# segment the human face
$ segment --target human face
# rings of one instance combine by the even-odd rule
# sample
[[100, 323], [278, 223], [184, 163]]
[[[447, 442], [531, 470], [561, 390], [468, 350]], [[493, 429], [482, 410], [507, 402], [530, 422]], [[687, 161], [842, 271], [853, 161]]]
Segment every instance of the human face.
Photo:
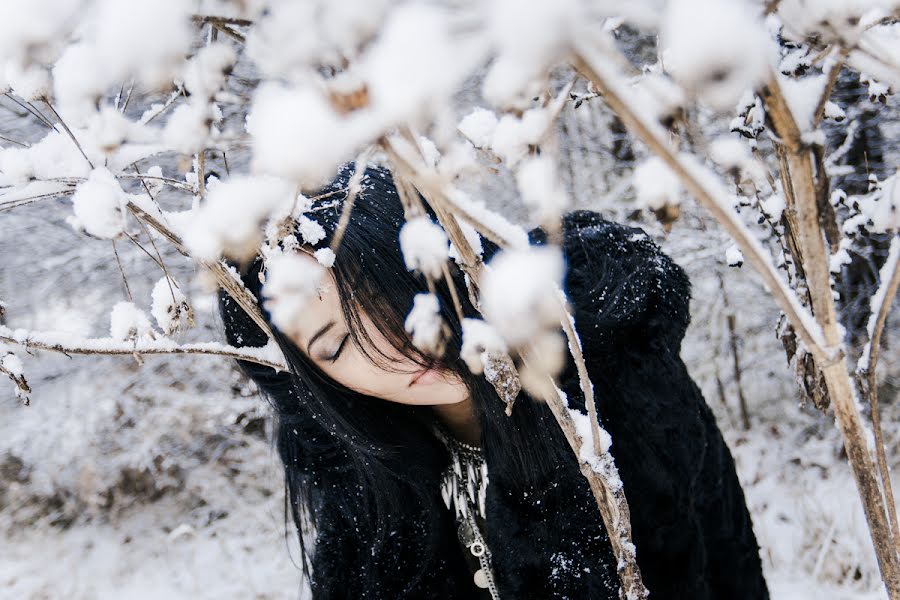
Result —
[[[332, 272], [329, 268], [322, 279], [319, 295], [310, 299], [305, 308], [303, 321], [297, 324], [290, 335], [291, 340], [329, 377], [348, 388], [367, 395], [398, 403], [416, 405], [441, 405], [462, 402], [468, 395], [467, 387], [455, 374], [425, 369], [400, 354], [389, 342], [365, 313], [360, 315], [365, 329], [377, 349], [391, 358], [393, 371], [389, 371], [373, 363], [354, 342], [349, 335], [349, 328], [342, 314], [338, 292]], [[306, 253], [300, 253], [304, 260], [317, 260]], [[379, 356], [377, 352], [368, 349], [373, 356]]]

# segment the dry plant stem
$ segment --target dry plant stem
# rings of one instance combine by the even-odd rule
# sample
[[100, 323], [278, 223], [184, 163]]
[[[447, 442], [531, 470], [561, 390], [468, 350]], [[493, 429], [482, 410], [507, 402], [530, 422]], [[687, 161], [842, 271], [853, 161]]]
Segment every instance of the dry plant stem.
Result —
[[214, 28], [214, 32], [219, 31], [235, 40], [240, 43], [244, 44], [246, 40], [243, 34], [241, 34], [234, 30], [230, 26], [217, 22], [210, 22], [211, 26]]
[[360, 190], [361, 180], [365, 173], [365, 169], [371, 152], [367, 149], [360, 154], [356, 159], [354, 172], [348, 182], [347, 195], [342, 208], [342, 213], [333, 238], [330, 248], [335, 255], [337, 255], [345, 230], [350, 218], [355, 199]]
[[4, 326], [0, 326], [0, 341], [21, 346], [27, 350], [34, 349], [57, 352], [64, 354], [116, 355], [179, 354], [199, 354], [218, 355], [257, 363], [280, 371], [287, 370], [287, 366], [282, 363], [272, 362], [261, 357], [256, 353], [250, 353], [241, 348], [220, 344], [197, 343], [176, 345], [170, 340], [163, 340], [162, 343], [152, 341], [138, 345], [130, 341], [124, 341], [112, 344], [106, 339], [85, 339], [73, 344], [42, 340], [53, 335], [39, 332], [28, 332], [24, 336]]
[[[630, 513], [624, 491], [621, 486], [615, 489], [608, 484], [608, 480], [619, 477], [610, 454], [595, 454], [595, 458], [602, 460], [605, 473], [599, 473], [591, 463], [581, 458], [582, 439], [578, 434], [567, 404], [555, 386], [556, 393], [547, 393], [544, 398], [578, 460], [580, 471], [588, 482], [596, 501], [615, 556], [618, 564], [618, 574], [620, 579], [619, 596], [620, 600], [634, 600], [647, 598], [649, 594], [643, 583], [639, 568], [636, 561], [635, 548], [631, 540]], [[594, 437], [596, 447], [598, 438]]]
[[[413, 156], [400, 145], [389, 139], [384, 139], [382, 145], [393, 164], [404, 168], [409, 174], [416, 187], [425, 195], [436, 194], [442, 204], [446, 205], [449, 211], [457, 217], [463, 219], [476, 229], [482, 236], [499, 246], [509, 246], [510, 242], [499, 233], [473, 215], [450, 196], [444, 188], [443, 178], [432, 170], [426, 167], [420, 156]], [[414, 144], [410, 146], [417, 148]]]
[[129, 302], [133, 302], [133, 298], [127, 278], [117, 250], [116, 244], [114, 239], [111, 241], [113, 250], [120, 273], [121, 274], [124, 286]]
[[[162, 177], [157, 177], [145, 174], [138, 173], [134, 174], [124, 173], [120, 173], [115, 177], [126, 179], [139, 179], [143, 184], [148, 180], [161, 182], [171, 187], [186, 191], [192, 191], [191, 187], [182, 181], [175, 180], [170, 178]], [[86, 180], [83, 178], [73, 178], [73, 181], [77, 182]]]
[[[799, 239], [813, 311], [829, 345], [836, 347], [843, 343], [831, 288], [828, 257], [819, 222], [811, 151], [802, 143], [801, 134], [775, 77], [771, 77], [762, 97], [777, 134], [781, 139], [786, 152], [786, 161], [797, 207]], [[834, 409], [866, 515], [882, 578], [891, 600], [900, 600], [900, 562], [878, 483], [875, 465], [869, 452], [861, 417], [854, 398], [846, 361], [842, 356], [840, 360], [819, 363]]]
[[157, 257], [152, 254], [132, 235], [124, 231], [124, 234], [134, 245], [140, 249], [158, 266], [165, 271], [164, 265]]
[[241, 26], [249, 26], [253, 25], [253, 21], [245, 19], [210, 15], [196, 15], [196, 14], [191, 17], [194, 22], [199, 24], [206, 23]]
[[[441, 200], [443, 196], [439, 195], [427, 194], [426, 198], [435, 211], [442, 226], [462, 259], [461, 267], [466, 274], [467, 292], [473, 306], [480, 310], [479, 283], [483, 270], [483, 260], [477, 255], [462, 231], [455, 215], [447, 211]], [[455, 285], [446, 273], [449, 286], [455, 289]]]
[[[742, 375], [736, 327], [736, 316], [731, 307], [724, 280], [720, 272], [717, 276], [719, 288], [725, 309], [725, 317], [729, 335], [729, 345], [732, 357], [732, 366], [737, 389], [742, 426], [745, 431], [750, 429], [750, 422], [749, 413], [742, 385]], [[716, 377], [720, 394], [725, 404], [724, 386], [721, 381], [717, 366], [716, 369]]]
[[593, 385], [590, 379], [583, 356], [581, 342], [574, 325], [574, 320], [567, 305], [565, 294], [561, 289], [557, 288], [557, 294], [559, 301], [560, 321], [568, 342], [568, 346], [574, 360], [585, 399], [585, 404], [589, 414], [593, 441], [593, 453], [600, 458], [604, 453], [602, 446], [599, 423], [595, 402]]
[[442, 275], [448, 287], [457, 317], [460, 323], [462, 323], [465, 317], [461, 305], [454, 281], [452, 279], [446, 261], [442, 263]]
[[729, 207], [728, 202], [698, 177], [695, 169], [672, 148], [664, 131], [657, 124], [644, 121], [624, 99], [626, 95], [606, 72], [602, 57], [596, 56], [593, 51], [586, 48], [575, 59], [575, 67], [588, 78], [601, 93], [607, 103], [633, 133], [655, 154], [661, 158], [678, 177], [687, 190], [709, 211], [738, 245], [743, 253], [763, 278], [775, 300], [794, 325], [801, 339], [818, 359], [825, 362], [839, 352], [838, 347], [833, 348], [826, 345], [821, 330], [793, 292], [781, 278], [759, 241], [752, 237]]
[[200, 199], [204, 199], [206, 195], [205, 174], [205, 149], [201, 149], [196, 156], [196, 164], [198, 180], [198, 190]]
[[16, 208], [41, 200], [59, 197], [68, 196], [74, 193], [74, 189], [65, 190], [23, 198], [11, 201], [4, 201], [2, 196], [0, 196], [0, 212], [4, 212]]
[[42, 98], [42, 100], [54, 115], [63, 127], [67, 134], [76, 146], [93, 171], [94, 165], [87, 156], [77, 139], [47, 98]]
[[[245, 287], [235, 279], [225, 265], [220, 262], [214, 263], [209, 263], [205, 261], [199, 261], [202, 266], [210, 270], [219, 284], [247, 313], [258, 327], [267, 334], [270, 339], [274, 337], [271, 329], [261, 313], [256, 301]], [[155, 218], [143, 210], [132, 202], [128, 202], [127, 206], [133, 214], [163, 236], [183, 255], [190, 256], [180, 238]]]
[[764, 277], [772, 294], [816, 359], [834, 403], [838, 421], [863, 504], [884, 583], [892, 600], [900, 599], [900, 578], [897, 567], [898, 557], [893, 545], [871, 455], [866, 445], [860, 416], [855, 403], [847, 369], [830, 286], [824, 243], [819, 226], [810, 152], [800, 145], [800, 133], [776, 85], [769, 88], [767, 103], [778, 134], [786, 143], [788, 150], [788, 165], [797, 176], [793, 190], [799, 207], [800, 242], [807, 269], [817, 322], [813, 321], [794, 293], [781, 279], [759, 242], [752, 237], [705, 181], [701, 181], [695, 172], [673, 149], [657, 124], [644, 121], [625, 100], [626, 95], [600, 56], [592, 48], [582, 48], [575, 60], [576, 67], [589, 78], [629, 129], [673, 170], [691, 194], [706, 207], [735, 240], [757, 270]]
[[[797, 208], [799, 239], [813, 311], [829, 345], [837, 348], [843, 343], [830, 283], [829, 262], [819, 222], [811, 151], [802, 143], [801, 134], [774, 75], [763, 92], [763, 98], [777, 134], [781, 139], [786, 151], [786, 158]], [[838, 360], [819, 362], [844, 440], [845, 446], [862, 500], [883, 580], [892, 600], [900, 599], [900, 562], [878, 484], [875, 465], [869, 452], [860, 414], [855, 401], [845, 357], [841, 356]]]
[[900, 243], [900, 238], [894, 237], [892, 241], [892, 251], [889, 256], [896, 257], [890, 267], [890, 274], [887, 282], [882, 282], [886, 287], [884, 294], [880, 294], [881, 302], [872, 312], [877, 317], [867, 349], [869, 358], [867, 366], [861, 370], [857, 369], [857, 374], [867, 380], [865, 391], [870, 403], [874, 434], [876, 438], [876, 449], [878, 465], [891, 525], [895, 550], [900, 556], [900, 530], [890, 475], [890, 471], [887, 462], [881, 427], [876, 376], [876, 369], [881, 337], [892, 302], [900, 285], [900, 254], [896, 251]]
[[162, 107], [155, 113], [145, 120], [143, 122], [145, 125], [161, 115], [163, 113], [182, 95], [184, 91], [183, 85], [172, 92], [172, 93]]
[[[386, 139], [381, 141], [382, 148], [391, 161], [398, 176], [398, 191], [403, 199], [406, 194], [404, 186], [409, 181], [425, 198], [436, 214], [440, 223], [459, 254], [461, 261], [461, 267], [468, 276], [467, 281], [467, 291], [472, 305], [480, 310], [480, 303], [478, 295], [478, 283], [483, 266], [481, 259], [475, 252], [464, 235], [454, 214], [446, 209], [446, 198], [441, 189], [434, 191], [425, 186], [418, 175], [418, 170], [405, 158], [398, 153], [392, 143]], [[410, 200], [403, 200], [405, 205]]]
[[731, 355], [732, 353], [732, 363], [739, 401], [743, 430], [750, 430], [750, 424], [749, 413], [742, 385], [741, 376], [742, 372], [739, 359], [738, 336], [736, 330], [736, 316], [732, 311], [726, 315], [726, 319], [729, 332]]
[[10, 93], [6, 92], [4, 95], [9, 98], [14, 102], [31, 114], [47, 127], [58, 131], [54, 125], [41, 113], [29, 103], [27, 104], [23, 103]]
[[6, 375], [13, 383], [17, 388], [17, 396], [18, 394], [24, 406], [30, 406], [30, 394], [32, 391], [27, 381], [24, 376], [14, 374], [1, 366], [0, 364], [0, 374]]
[[135, 85], [134, 79], [132, 79], [130, 85], [129, 89], [125, 98], [122, 106], [120, 110], [121, 113], [124, 114], [127, 108], [133, 93]]
[[[590, 422], [593, 446], [593, 456], [602, 461], [605, 473], [600, 473], [600, 478], [592, 475], [598, 471], [589, 461], [579, 460], [581, 469], [595, 494], [618, 564], [622, 566], [619, 575], [621, 580], [620, 597], [629, 599], [644, 598], [649, 594], [642, 582], [641, 574], [636, 562], [630, 519], [630, 512], [624, 490], [610, 486], [610, 479], [618, 480], [618, 473], [611, 455], [603, 449], [593, 387], [584, 359], [580, 340], [563, 291], [557, 287], [561, 323], [567, 339], [569, 349], [575, 362]], [[552, 405], [556, 399], [566, 408], [566, 404], [558, 392], [547, 400]], [[581, 457], [580, 435], [573, 446], [576, 456]]]
[[[618, 476], [612, 455], [602, 450], [598, 419], [593, 394], [593, 389], [581, 351], [580, 341], [574, 328], [574, 322], [566, 306], [562, 292], [558, 289], [560, 300], [560, 320], [569, 342], [569, 348], [577, 367], [581, 387], [585, 395], [593, 438], [593, 455], [603, 463], [604, 473], [598, 472], [591, 463], [581, 459], [581, 441], [568, 410], [567, 404], [558, 393], [548, 396], [546, 400], [578, 460], [581, 472], [588, 482], [599, 508], [611, 545], [620, 565], [620, 599], [644, 599], [648, 593], [642, 582], [631, 534], [630, 514], [624, 489], [610, 486], [611, 475]], [[415, 158], [402, 155], [390, 141], [384, 141], [383, 147], [400, 175], [413, 183], [434, 209], [441, 223], [463, 260], [463, 267], [476, 290], [483, 264], [469, 244], [457, 222], [455, 211], [458, 207], [450, 202], [437, 174], [425, 172], [424, 162], [416, 161], [420, 168], [409, 162]], [[498, 236], [497, 244], [502, 248], [510, 248], [510, 242]], [[479, 307], [476, 291], [470, 288], [473, 305]], [[478, 219], [469, 222], [483, 235]]]
[[[156, 259], [132, 236], [126, 233], [126, 234], [136, 246], [145, 252], [160, 267], [164, 274], [169, 288], [173, 304], [177, 304], [172, 283], [174, 279], [169, 271], [157, 246], [146, 224], [143, 220], [136, 218], [136, 219], [147, 237], [156, 254]], [[145, 181], [141, 179], [141, 183], [148, 195], [159, 210], [159, 205], [156, 199], [151, 192], [149, 187]], [[188, 318], [192, 327], [194, 323], [192, 316]], [[135, 170], [139, 175], [138, 166], [132, 165]]]
[[0, 136], [0, 140], [10, 143], [18, 145], [22, 147], [29, 147], [29, 145], [24, 143], [4, 136]]
[[825, 107], [830, 97], [847, 57], [849, 54], [849, 48], [843, 47], [838, 50], [838, 55], [835, 61], [827, 75], [826, 85], [813, 113], [813, 127], [816, 127], [821, 121], [824, 116]]
[[796, 201], [793, 188], [793, 184], [790, 178], [790, 171], [785, 148], [780, 144], [775, 144], [775, 152], [780, 164], [779, 173], [785, 195], [786, 207], [783, 212], [782, 219], [785, 226], [785, 236], [789, 252], [794, 259], [794, 264], [798, 278], [805, 283], [806, 276], [803, 267], [803, 257], [798, 238], [800, 229], [797, 217]]

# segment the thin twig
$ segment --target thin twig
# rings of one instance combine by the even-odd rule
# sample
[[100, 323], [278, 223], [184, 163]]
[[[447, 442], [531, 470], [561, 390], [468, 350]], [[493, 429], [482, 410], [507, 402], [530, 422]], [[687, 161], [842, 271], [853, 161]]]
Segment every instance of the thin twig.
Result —
[[[263, 316], [256, 299], [252, 295], [227, 266], [221, 262], [210, 263], [202, 260], [198, 263], [211, 272], [219, 284], [242, 308], [260, 329], [267, 334], [269, 338], [274, 338], [271, 328]], [[162, 223], [154, 216], [148, 213], [131, 201], [126, 205], [136, 218], [140, 219], [163, 236], [184, 256], [191, 257], [179, 236]]]
[[876, 373], [877, 362], [879, 355], [881, 337], [891, 305], [900, 285], [900, 237], [895, 235], [891, 241], [888, 257], [881, 271], [881, 283], [873, 298], [872, 314], [870, 318], [870, 339], [864, 349], [857, 371], [858, 378], [865, 380], [867, 384], [863, 388], [870, 402], [873, 431], [876, 438], [876, 456], [893, 534], [893, 539], [896, 550], [900, 555], [900, 530], [889, 469], [887, 462], [881, 426]]
[[127, 108], [133, 92], [135, 85], [134, 79], [132, 79], [126, 97], [122, 106], [120, 110], [124, 114]]
[[20, 198], [13, 200], [3, 200], [3, 196], [0, 196], [0, 212], [4, 212], [16, 208], [35, 202], [39, 200], [54, 198], [60, 196], [67, 196], [73, 194], [75, 190], [61, 190], [61, 191], [37, 195], [24, 198]]
[[442, 270], [442, 275], [450, 293], [455, 312], [460, 323], [462, 323], [465, 317], [462, 308], [456, 287], [455, 281], [452, 279], [447, 262], [445, 261], [441, 264]]
[[832, 67], [828, 73], [825, 87], [818, 101], [813, 114], [813, 120], [812, 124], [813, 128], [817, 127], [824, 115], [826, 105], [831, 95], [840, 73], [849, 54], [849, 49], [843, 46], [838, 52]]
[[130, 179], [149, 180], [159, 181], [171, 187], [183, 190], [184, 191], [192, 191], [192, 187], [183, 181], [165, 177], [158, 177], [140, 173], [134, 174], [126, 173], [122, 173], [117, 175], [118, 178]]
[[0, 135], [0, 140], [15, 144], [24, 147], [30, 147], [29, 144], [24, 143], [4, 136]]
[[240, 43], [245, 43], [246, 39], [244, 35], [234, 30], [227, 25], [220, 23], [213, 22], [211, 25], [214, 29], [214, 31], [219, 31], [230, 37]]
[[[161, 268], [164, 268], [163, 264], [152, 254], [133, 236], [127, 232], [124, 232], [124, 234], [131, 242], [145, 253], [152, 260]], [[152, 242], [152, 236], [151, 239]]]
[[253, 26], [253, 21], [245, 19], [229, 17], [209, 15], [202, 15], [196, 14], [191, 17], [194, 22], [198, 24], [208, 23], [217, 24], [222, 24], [238, 26]]
[[621, 584], [619, 591], [620, 600], [638, 600], [646, 598], [649, 594], [642, 580], [635, 553], [636, 549], [631, 540], [630, 512], [622, 485], [615, 488], [607, 482], [620, 480], [612, 455], [608, 452], [593, 456], [591, 461], [583, 459], [582, 445], [584, 441], [579, 434], [564, 394], [554, 385], [555, 393], [547, 393], [544, 399], [558, 423], [578, 460], [580, 471], [587, 481], [597, 503], [606, 530], [617, 561], [617, 569]]
[[199, 194], [201, 201], [206, 198], [205, 165], [205, 150], [201, 149], [195, 157], [196, 161], [195, 165], [197, 174]]
[[93, 171], [94, 166], [90, 159], [89, 159], [81, 145], [77, 139], [47, 98], [42, 98], [42, 100], [53, 113], [68, 135], [80, 152]]
[[166, 111], [184, 92], [184, 86], [182, 85], [174, 90], [162, 107], [158, 109], [156, 113], [153, 114], [141, 123], [145, 125], [149, 123]]
[[58, 131], [54, 125], [41, 113], [29, 103], [27, 104], [23, 103], [10, 93], [6, 92], [4, 95], [12, 100], [28, 112], [34, 116], [43, 124], [49, 128]]
[[349, 179], [347, 190], [347, 195], [343, 203], [342, 212], [331, 243], [330, 248], [336, 257], [341, 244], [346, 227], [349, 222], [354, 202], [360, 190], [361, 182], [365, 174], [366, 167], [371, 153], [371, 149], [367, 148], [356, 158], [354, 174]]
[[117, 250], [115, 240], [111, 240], [113, 249], [117, 264], [121, 274], [127, 296], [130, 302], [133, 302], [133, 298], [128, 281]]
[[[155, 258], [135, 239], [131, 235], [128, 236], [136, 245], [153, 259], [162, 270], [166, 279], [170, 292], [173, 304], [177, 304], [172, 283], [174, 280], [165, 263], [160, 251], [155, 242], [145, 222], [141, 219], [136, 219], [146, 235], [156, 254], [157, 258]], [[159, 210], [159, 205], [156, 199], [151, 192], [145, 180], [141, 180], [142, 185], [150, 198]], [[139, 175], [140, 173], [136, 164], [131, 165]], [[189, 315], [188, 320], [193, 327], [193, 317]]]
[[273, 360], [268, 357], [270, 347], [251, 348], [247, 347], [239, 348], [215, 342], [206, 342], [179, 344], [168, 338], [136, 341], [121, 341], [110, 338], [90, 338], [74, 340], [51, 332], [38, 332], [19, 329], [13, 330], [0, 324], [0, 341], [21, 346], [27, 349], [36, 349], [66, 354], [99, 355], [123, 355], [192, 354], [218, 355], [260, 364], [281, 371], [288, 370], [286, 363]]

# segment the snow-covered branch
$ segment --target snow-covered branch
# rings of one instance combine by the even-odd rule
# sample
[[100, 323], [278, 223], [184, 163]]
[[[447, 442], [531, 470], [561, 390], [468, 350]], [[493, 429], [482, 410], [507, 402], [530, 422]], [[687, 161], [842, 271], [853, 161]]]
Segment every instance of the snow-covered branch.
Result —
[[36, 349], [66, 354], [127, 355], [138, 357], [142, 355], [165, 354], [203, 354], [216, 355], [258, 363], [282, 371], [287, 369], [277, 345], [271, 342], [266, 346], [258, 348], [243, 347], [239, 348], [217, 342], [179, 343], [167, 337], [141, 337], [128, 341], [112, 337], [100, 338], [80, 338], [66, 333], [30, 331], [0, 326], [0, 341], [20, 346], [26, 350]]

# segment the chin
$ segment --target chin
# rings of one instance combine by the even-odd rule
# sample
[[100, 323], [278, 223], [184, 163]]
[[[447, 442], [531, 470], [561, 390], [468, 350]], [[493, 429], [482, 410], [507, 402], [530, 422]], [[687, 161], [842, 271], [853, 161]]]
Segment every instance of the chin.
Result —
[[426, 406], [445, 405], [456, 404], [464, 401], [467, 396], [466, 390], [453, 385], [446, 384], [444, 385], [432, 385], [424, 387], [412, 394], [408, 393], [404, 395], [404, 399], [398, 401], [405, 404], [421, 405]]

